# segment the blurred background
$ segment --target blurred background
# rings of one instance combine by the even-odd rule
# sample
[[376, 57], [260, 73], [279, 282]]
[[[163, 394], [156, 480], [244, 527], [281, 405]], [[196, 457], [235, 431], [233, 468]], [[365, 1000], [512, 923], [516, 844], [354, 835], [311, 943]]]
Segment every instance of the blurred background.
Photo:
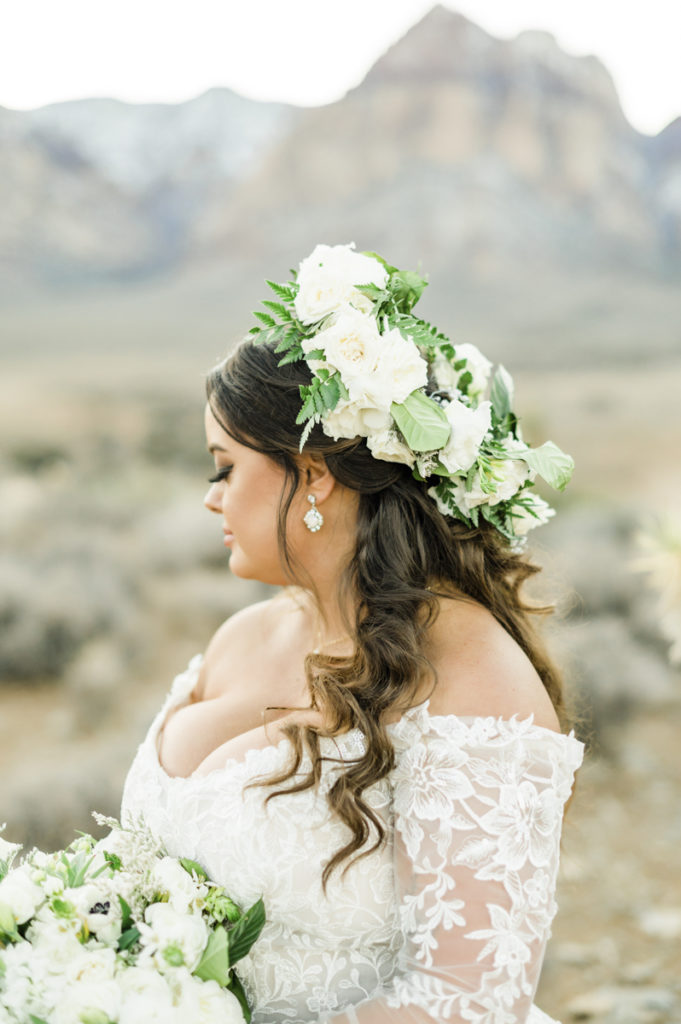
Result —
[[558, 915], [538, 1002], [558, 1018], [649, 1024], [681, 1021], [678, 951], [681, 940], [681, 762], [681, 132], [680, 12], [674, 3], [556, 3], [495, 0], [432, 6], [425, 0], [267, 3], [195, 2], [109, 5], [28, 0], [4, 16], [0, 63], [0, 816], [7, 839], [56, 848], [92, 826], [90, 809], [116, 814], [126, 769], [171, 681], [229, 613], [261, 596], [265, 588], [230, 577], [217, 519], [201, 506], [211, 465], [202, 432], [204, 374], [253, 323], [251, 312], [266, 295], [263, 278], [283, 280], [317, 242], [354, 243], [431, 279], [417, 311], [458, 341], [472, 342], [514, 374], [525, 435], [532, 444], [552, 439], [576, 459], [574, 482], [563, 497], [545, 493], [561, 514], [532, 538], [532, 554], [545, 568], [534, 593], [559, 606], [549, 630], [575, 702], [578, 732], [590, 749], [566, 823]]

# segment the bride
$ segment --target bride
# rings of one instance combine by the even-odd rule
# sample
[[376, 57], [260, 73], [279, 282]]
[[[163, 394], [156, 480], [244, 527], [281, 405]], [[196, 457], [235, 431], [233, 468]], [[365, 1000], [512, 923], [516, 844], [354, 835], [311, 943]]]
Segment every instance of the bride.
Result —
[[519, 553], [526, 532], [553, 513], [532, 487], [537, 472], [561, 488], [568, 480], [571, 460], [550, 443], [534, 450], [522, 441], [512, 405], [512, 381], [471, 346], [454, 344], [411, 312], [426, 282], [349, 246], [319, 246], [301, 265], [295, 281], [279, 286], [247, 339], [208, 376], [204, 428], [216, 468], [204, 504], [220, 518], [233, 574], [283, 587], [274, 599], [247, 608], [229, 619], [177, 680], [132, 764], [123, 796], [123, 823], [145, 822], [173, 854], [194, 858], [244, 906], [263, 896], [268, 920], [260, 938], [239, 968], [257, 1023], [414, 1024], [436, 1021], [508, 1024], [549, 1020], [532, 1002], [552, 919], [562, 817], [583, 746], [566, 733], [560, 680], [531, 626], [519, 589], [534, 569]]

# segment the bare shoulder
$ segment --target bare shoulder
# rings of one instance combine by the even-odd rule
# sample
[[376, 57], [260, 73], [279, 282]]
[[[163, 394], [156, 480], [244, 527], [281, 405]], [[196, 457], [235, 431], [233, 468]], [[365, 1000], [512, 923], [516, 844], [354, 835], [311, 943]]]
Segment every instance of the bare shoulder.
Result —
[[292, 588], [287, 588], [271, 598], [245, 607], [228, 618], [217, 630], [206, 647], [196, 692], [203, 699], [212, 688], [209, 684], [211, 679], [225, 677], [225, 665], [230, 665], [229, 676], [238, 676], [240, 667], [249, 671], [259, 668], [276, 657], [278, 639], [289, 635], [296, 624], [300, 623], [305, 613], [304, 597]]
[[489, 716], [507, 718], [517, 715], [521, 719], [533, 715], [536, 724], [559, 732], [560, 728], [556, 713], [540, 677], [525, 652], [488, 610], [476, 602], [467, 600], [441, 599], [440, 613], [431, 630], [430, 657], [437, 673], [437, 683], [430, 700], [430, 711], [434, 714], [454, 714], [462, 716]]

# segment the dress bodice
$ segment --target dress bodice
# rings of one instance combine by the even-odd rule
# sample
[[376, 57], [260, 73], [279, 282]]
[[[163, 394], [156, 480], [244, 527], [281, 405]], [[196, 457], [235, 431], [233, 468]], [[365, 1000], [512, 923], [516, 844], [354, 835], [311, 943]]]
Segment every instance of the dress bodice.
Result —
[[253, 1024], [326, 1022], [376, 1024], [434, 1020], [499, 1024], [546, 1018], [531, 1004], [552, 919], [562, 815], [583, 750], [579, 740], [534, 725], [532, 720], [430, 716], [427, 703], [410, 710], [389, 729], [396, 756], [393, 772], [364, 793], [365, 800], [386, 825], [387, 841], [380, 849], [331, 875], [325, 892], [320, 879], [326, 863], [351, 835], [346, 826], [332, 817], [325, 795], [345, 762], [363, 753], [365, 740], [359, 729], [320, 743], [325, 760], [320, 783], [314, 788], [265, 800], [272, 788], [255, 784], [285, 767], [291, 752], [289, 741], [253, 750], [204, 776], [169, 777], [158, 762], [157, 737], [170, 708], [184, 700], [194, 687], [202, 661], [198, 654], [178, 677], [138, 751], [124, 786], [122, 823], [144, 822], [163, 842], [170, 855], [194, 858], [239, 903], [246, 906], [263, 896], [267, 915], [266, 928], [238, 970], [253, 1008]]

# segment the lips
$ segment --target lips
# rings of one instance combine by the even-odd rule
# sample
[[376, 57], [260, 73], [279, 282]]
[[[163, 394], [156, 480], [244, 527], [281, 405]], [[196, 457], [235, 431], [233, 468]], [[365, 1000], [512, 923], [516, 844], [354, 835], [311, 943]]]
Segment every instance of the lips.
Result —
[[230, 545], [234, 538], [233, 533], [226, 528], [223, 527], [224, 541], [223, 541], [225, 545]]

